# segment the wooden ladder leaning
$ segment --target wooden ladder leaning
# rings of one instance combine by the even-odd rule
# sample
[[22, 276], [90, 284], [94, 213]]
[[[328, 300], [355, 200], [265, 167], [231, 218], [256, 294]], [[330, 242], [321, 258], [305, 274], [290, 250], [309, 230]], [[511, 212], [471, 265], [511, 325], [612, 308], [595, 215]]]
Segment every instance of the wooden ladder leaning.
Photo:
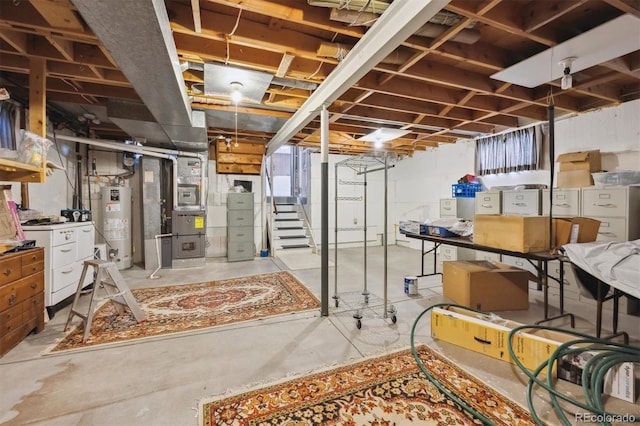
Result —
[[[97, 259], [85, 260], [83, 268], [74, 299], [65, 328], [67, 332], [74, 316], [80, 317], [83, 321], [84, 326], [83, 343], [86, 342], [90, 334], [92, 321], [98, 301], [109, 299], [113, 302], [119, 314], [124, 313], [124, 307], [127, 306], [138, 323], [140, 323], [146, 320], [146, 316], [140, 309], [125, 280], [113, 262]], [[95, 279], [91, 293], [91, 298], [86, 314], [79, 311], [79, 300], [85, 280], [86, 274], [89, 267], [94, 267]], [[103, 287], [107, 295], [104, 297], [98, 297], [98, 289]]]

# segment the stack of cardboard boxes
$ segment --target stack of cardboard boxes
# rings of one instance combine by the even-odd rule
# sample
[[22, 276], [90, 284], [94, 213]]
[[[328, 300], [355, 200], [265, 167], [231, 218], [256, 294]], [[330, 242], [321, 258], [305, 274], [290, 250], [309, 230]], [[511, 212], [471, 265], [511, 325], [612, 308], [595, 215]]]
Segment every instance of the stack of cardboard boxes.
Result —
[[557, 161], [559, 164], [559, 169], [557, 177], [557, 188], [576, 188], [590, 186], [594, 184], [592, 173], [601, 171], [601, 156], [599, 150], [565, 153], [558, 156]]

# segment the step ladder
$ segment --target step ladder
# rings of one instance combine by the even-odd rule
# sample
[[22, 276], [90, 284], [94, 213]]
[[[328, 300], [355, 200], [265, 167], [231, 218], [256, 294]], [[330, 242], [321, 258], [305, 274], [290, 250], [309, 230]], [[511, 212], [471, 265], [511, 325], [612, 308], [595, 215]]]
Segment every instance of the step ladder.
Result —
[[[126, 282], [114, 263], [109, 261], [99, 259], [85, 260], [83, 268], [74, 299], [65, 328], [67, 332], [74, 316], [80, 317], [83, 321], [84, 326], [83, 341], [84, 344], [90, 335], [91, 326], [96, 307], [98, 301], [109, 299], [113, 302], [119, 314], [124, 313], [124, 307], [128, 306], [136, 321], [140, 323], [146, 320], [145, 314], [141, 311]], [[79, 311], [78, 307], [80, 296], [83, 292], [83, 286], [87, 272], [89, 267], [93, 267], [95, 278], [91, 292], [91, 298], [88, 309], [86, 314]], [[98, 297], [98, 289], [103, 287], [107, 295], [103, 297]]]

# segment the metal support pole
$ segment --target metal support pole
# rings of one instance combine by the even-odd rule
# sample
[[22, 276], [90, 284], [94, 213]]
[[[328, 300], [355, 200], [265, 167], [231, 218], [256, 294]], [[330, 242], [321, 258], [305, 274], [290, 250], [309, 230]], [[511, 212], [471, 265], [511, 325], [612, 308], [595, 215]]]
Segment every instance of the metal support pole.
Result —
[[337, 306], [339, 296], [338, 295], [338, 264], [337, 260], [338, 254], [338, 164], [336, 163], [334, 167], [334, 234], [334, 295], [333, 297]]
[[328, 305], [329, 268], [328, 247], [328, 167], [329, 131], [329, 114], [325, 104], [323, 105], [321, 113], [321, 245], [322, 249], [321, 256], [321, 316], [329, 316]]
[[384, 271], [383, 275], [384, 283], [384, 317], [386, 320], [388, 311], [387, 307], [388, 303], [388, 284], [387, 280], [388, 276], [388, 255], [387, 251], [388, 239], [388, 214], [387, 210], [388, 206], [388, 169], [387, 165], [388, 161], [388, 154], [385, 154], [384, 161], [384, 216], [383, 223], [384, 229], [383, 233], [384, 239]]
[[368, 297], [369, 293], [367, 286], [367, 178], [366, 171], [367, 167], [365, 165], [364, 170], [364, 230], [364, 284], [363, 293], [362, 293], [365, 297], [365, 301], [368, 301]]

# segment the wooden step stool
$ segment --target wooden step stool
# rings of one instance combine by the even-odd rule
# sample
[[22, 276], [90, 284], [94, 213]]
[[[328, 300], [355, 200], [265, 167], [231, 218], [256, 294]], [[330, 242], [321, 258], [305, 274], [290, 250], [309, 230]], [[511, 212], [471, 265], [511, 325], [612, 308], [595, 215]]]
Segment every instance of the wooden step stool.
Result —
[[[85, 260], [83, 268], [74, 299], [64, 331], [68, 331], [73, 317], [77, 316], [81, 318], [84, 324], [83, 343], [87, 341], [90, 333], [93, 316], [96, 308], [97, 302], [105, 299], [109, 299], [114, 303], [119, 314], [124, 313], [124, 306], [128, 306], [136, 321], [140, 323], [146, 320], [145, 314], [141, 311], [126, 282], [113, 262], [97, 259]], [[79, 301], [86, 275], [88, 267], [93, 267], [95, 279], [91, 293], [91, 298], [86, 315], [78, 310]], [[97, 292], [100, 287], [104, 288], [107, 295], [104, 297], [98, 297]]]

